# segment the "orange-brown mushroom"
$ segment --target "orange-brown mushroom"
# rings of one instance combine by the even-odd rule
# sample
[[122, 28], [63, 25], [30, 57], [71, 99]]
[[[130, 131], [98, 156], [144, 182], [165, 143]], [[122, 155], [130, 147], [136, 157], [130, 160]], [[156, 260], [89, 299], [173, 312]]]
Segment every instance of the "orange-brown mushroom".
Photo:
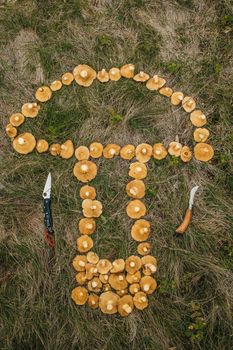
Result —
[[87, 235], [84, 235], [80, 236], [77, 240], [77, 248], [79, 252], [84, 253], [85, 253], [92, 249], [93, 245], [93, 240]]
[[102, 213], [102, 206], [101, 202], [97, 200], [85, 199], [84, 201], [83, 199], [82, 205], [83, 211], [83, 215], [88, 218], [92, 218], [95, 217], [95, 218], [99, 217]]
[[15, 113], [13, 114], [12, 114], [10, 118], [10, 122], [14, 127], [18, 127], [19, 126], [24, 122], [25, 118], [23, 114], [19, 113]]
[[89, 307], [93, 309], [97, 309], [99, 305], [99, 297], [95, 294], [91, 294], [90, 296], [89, 294], [88, 303]]
[[136, 157], [139, 162], [144, 163], [148, 162], [150, 159], [152, 155], [152, 152], [153, 150], [151, 145], [144, 143], [140, 144], [136, 147]]
[[38, 153], [43, 153], [47, 151], [49, 147], [49, 145], [47, 141], [43, 139], [39, 139], [41, 140], [38, 140], [36, 145], [36, 149]]
[[118, 290], [126, 289], [128, 285], [128, 283], [126, 279], [125, 274], [121, 273], [117, 274], [113, 273], [114, 274], [110, 274], [109, 279], [109, 283], [110, 285], [113, 289]]
[[191, 112], [196, 108], [196, 104], [195, 100], [191, 97], [190, 96], [186, 96], [182, 101], [182, 107], [183, 107], [185, 111], [190, 113]]
[[118, 311], [121, 316], [125, 317], [129, 315], [133, 310], [134, 309], [134, 305], [132, 296], [128, 295], [125, 295], [119, 299], [118, 302]]
[[145, 185], [143, 181], [135, 179], [135, 180], [130, 181], [126, 186], [126, 191], [129, 197], [135, 198], [138, 199], [143, 198], [145, 195]]
[[87, 261], [92, 264], [97, 264], [99, 260], [99, 256], [95, 253], [93, 251], [89, 251], [87, 254]]
[[111, 286], [107, 283], [103, 285], [103, 292], [111, 291]]
[[49, 148], [50, 154], [54, 156], [58, 156], [60, 154], [61, 150], [61, 145], [59, 144], [52, 144]]
[[87, 280], [92, 280], [94, 276], [98, 276], [98, 271], [97, 266], [91, 263], [87, 263], [86, 266], [86, 276]]
[[79, 272], [84, 271], [85, 271], [87, 260], [85, 255], [78, 255], [73, 259], [72, 264], [75, 270]]
[[91, 281], [88, 282], [88, 290], [94, 292], [98, 293], [98, 291], [99, 293], [102, 287], [102, 284], [99, 278], [98, 277], [94, 277]]
[[98, 272], [101, 274], [106, 274], [112, 269], [112, 265], [110, 261], [106, 259], [100, 259], [97, 265]]
[[109, 76], [110, 80], [114, 81], [118, 81], [121, 77], [121, 73], [119, 68], [114, 67], [110, 69], [109, 72]]
[[157, 283], [155, 279], [150, 276], [145, 276], [141, 278], [140, 283], [141, 290], [147, 294], [152, 294], [155, 290], [157, 287]]
[[81, 234], [85, 234], [89, 235], [95, 232], [96, 227], [96, 223], [94, 219], [92, 218], [82, 218], [79, 222], [78, 226]]
[[142, 266], [142, 268], [144, 275], [150, 275], [156, 272], [157, 270], [157, 262], [156, 258], [150, 255], [146, 255], [141, 258]]
[[62, 87], [62, 82], [60, 80], [57, 80], [53, 81], [50, 85], [50, 89], [53, 91], [57, 91], [61, 89]]
[[45, 102], [49, 100], [52, 96], [52, 92], [50, 88], [47, 86], [44, 86], [40, 87], [36, 90], [35, 95], [36, 99], [41, 102]]
[[86, 284], [87, 281], [86, 274], [83, 270], [82, 272], [80, 272], [77, 274], [76, 274], [75, 278], [77, 282], [79, 285], [83, 285]]
[[169, 87], [162, 87], [159, 91], [160, 94], [167, 97], [171, 97], [172, 93], [173, 95], [173, 90]]
[[118, 273], [124, 271], [125, 267], [125, 261], [122, 259], [117, 259], [113, 261], [112, 266], [113, 266], [111, 270], [109, 271], [112, 273]]
[[151, 227], [150, 229], [150, 224], [147, 220], [141, 219], [139, 220], [137, 220], [132, 227], [131, 231], [131, 235], [133, 239], [139, 242], [142, 242], [148, 239], [148, 236], [149, 238]]
[[88, 292], [85, 287], [77, 287], [73, 289], [71, 293], [71, 297], [76, 304], [79, 305], [84, 305], [88, 299]]
[[87, 160], [83, 160], [76, 163], [74, 167], [73, 172], [76, 178], [80, 181], [85, 183], [90, 181], [96, 177], [97, 173], [97, 168], [96, 164], [92, 162]]
[[133, 145], [128, 144], [128, 145], [123, 146], [120, 151], [120, 154], [121, 158], [128, 160], [131, 160], [135, 155], [135, 146]]
[[139, 254], [143, 256], [144, 256], [150, 253], [151, 249], [151, 244], [147, 242], [143, 242], [141, 243], [137, 246], [137, 250], [138, 254]]
[[103, 150], [103, 145], [101, 143], [96, 142], [92, 143], [89, 147], [90, 152], [90, 156], [93, 158], [100, 158], [102, 156]]
[[87, 185], [85, 185], [81, 187], [80, 192], [80, 197], [83, 199], [92, 199], [92, 200], [96, 198], [96, 191], [94, 187]]
[[197, 128], [194, 132], [194, 140], [197, 142], [205, 142], [208, 138], [210, 134], [208, 129], [204, 128]]
[[36, 145], [36, 141], [34, 136], [30, 133], [26, 132], [25, 133], [18, 135], [13, 141], [13, 147], [18, 153], [23, 154], [27, 154], [31, 152], [32, 152]]
[[153, 91], [158, 90], [164, 86], [166, 82], [166, 80], [165, 79], [158, 76], [159, 75], [155, 75], [147, 81], [146, 86], [149, 90]]
[[74, 68], [73, 73], [75, 79], [77, 83], [78, 84], [85, 87], [89, 87], [93, 82], [96, 77], [96, 72], [90, 66], [83, 64], [84, 65], [79, 65]]
[[110, 291], [108, 291], [103, 293], [102, 293], [99, 298], [99, 306], [102, 312], [106, 314], [112, 314], [117, 313], [117, 309], [118, 301], [120, 297], [117, 294]]
[[109, 274], [99, 274], [99, 278], [103, 284], [108, 284], [109, 276]]
[[71, 140], [68, 140], [62, 144], [61, 147], [60, 152], [60, 156], [64, 159], [68, 159], [72, 157], [74, 152], [74, 148], [73, 144]]
[[125, 270], [130, 274], [134, 274], [140, 269], [142, 265], [140, 257], [134, 255], [127, 257], [125, 264]]
[[97, 78], [100, 82], [104, 83], [109, 81], [109, 75], [107, 71], [105, 70], [107, 69], [103, 69], [97, 73]]
[[61, 79], [63, 84], [65, 85], [69, 85], [73, 82], [74, 78], [73, 74], [69, 72], [67, 72], [63, 74]]
[[127, 213], [127, 214], [130, 218], [137, 219], [138, 219], [146, 214], [146, 208], [144, 204], [144, 203], [139, 200], [136, 199], [129, 202], [126, 209]]
[[138, 271], [137, 272], [133, 274], [127, 273], [126, 278], [126, 279], [129, 284], [138, 283], [139, 283], [139, 282], [141, 279], [141, 273], [142, 272]]
[[40, 108], [40, 106], [36, 103], [25, 103], [22, 107], [21, 111], [22, 113], [25, 117], [34, 118], [38, 115]]
[[171, 96], [171, 101], [172, 105], [178, 106], [176, 105], [178, 105], [182, 102], [184, 98], [184, 94], [181, 92], [173, 92], [173, 94]]
[[138, 82], [143, 82], [147, 81], [150, 77], [148, 74], [142, 71], [141, 71], [133, 77], [133, 81], [134, 80]]
[[214, 151], [211, 145], [204, 143], [199, 143], [195, 145], [194, 150], [194, 155], [196, 159], [201, 161], [206, 162], [210, 160], [214, 155]]
[[195, 110], [191, 113], [190, 118], [191, 122], [194, 126], [198, 127], [202, 127], [203, 126], [207, 123], [207, 119], [203, 112], [200, 110]]
[[134, 72], [135, 68], [134, 64], [127, 64], [123, 65], [120, 69], [121, 76], [122, 76], [126, 78], [133, 78], [134, 76]]
[[162, 159], [166, 158], [166, 157], [168, 153], [166, 149], [163, 145], [162, 143], [157, 143], [153, 145], [153, 157], [158, 160], [162, 160]]
[[6, 127], [5, 131], [6, 129], [6, 133], [10, 138], [14, 138], [17, 134], [17, 130], [13, 125], [9, 123], [9, 125], [8, 123]]
[[183, 146], [185, 147], [182, 147], [181, 151], [180, 156], [183, 162], [189, 162], [192, 158], [192, 152], [188, 146]]
[[109, 144], [105, 146], [103, 150], [103, 156], [108, 159], [110, 159], [114, 157], [115, 156], [119, 155], [120, 151], [120, 146], [116, 144]]
[[119, 295], [121, 297], [128, 294], [128, 288], [120, 290], [118, 290], [116, 291], [117, 295]]
[[129, 288], [129, 292], [134, 295], [135, 294], [140, 291], [140, 285], [138, 283], [134, 283], [130, 285]]
[[145, 164], [144, 163], [136, 162], [131, 164], [130, 165], [129, 176], [130, 176], [136, 179], [144, 179], [147, 175], [147, 168]]
[[89, 149], [85, 146], [78, 146], [80, 147], [76, 148], [75, 153], [75, 157], [80, 161], [84, 160], [88, 160], [90, 155]]
[[175, 142], [171, 142], [169, 145], [168, 149], [168, 153], [173, 156], [179, 157], [181, 153], [182, 147], [182, 146], [179, 142], [173, 141]]
[[134, 295], [133, 300], [134, 304], [137, 309], [141, 310], [145, 309], [148, 305], [148, 300], [147, 295], [143, 292], [138, 292]]

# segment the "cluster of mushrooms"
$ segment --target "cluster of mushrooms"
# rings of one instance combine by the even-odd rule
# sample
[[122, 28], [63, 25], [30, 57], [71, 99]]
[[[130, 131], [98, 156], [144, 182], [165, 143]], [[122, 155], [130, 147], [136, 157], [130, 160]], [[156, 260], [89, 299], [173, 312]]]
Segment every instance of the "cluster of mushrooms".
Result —
[[[126, 64], [119, 68], [113, 67], [108, 71], [104, 69], [97, 72], [88, 65], [83, 64], [75, 67], [73, 73], [67, 72], [62, 75], [61, 79], [53, 81], [49, 86], [42, 86], [37, 89], [35, 95], [37, 102], [31, 102], [23, 104], [20, 112], [12, 114], [6, 128], [6, 132], [13, 142], [13, 147], [18, 153], [27, 154], [36, 149], [38, 153], [43, 153], [49, 151], [52, 156], [60, 156], [65, 159], [71, 158], [74, 152], [70, 139], [62, 144], [57, 143], [49, 145], [47, 141], [43, 139], [36, 140], [32, 133], [26, 132], [19, 134], [17, 129], [25, 120], [25, 118], [36, 118], [40, 110], [39, 102], [44, 103], [51, 99], [53, 93], [61, 89], [63, 85], [69, 85], [75, 80], [78, 85], [85, 87], [89, 87], [96, 79], [101, 83], [105, 83], [109, 81], [117, 81], [122, 77], [128, 79], [132, 79], [137, 82], [146, 84], [147, 89], [153, 91], [158, 91], [160, 94], [169, 98], [172, 105], [177, 106], [181, 105], [184, 110], [189, 113], [191, 122], [196, 128], [193, 135], [194, 139], [197, 143], [194, 148], [194, 155], [196, 159], [204, 162], [208, 161], [213, 157], [214, 153], [212, 146], [206, 143], [209, 136], [209, 130], [203, 127], [207, 122], [207, 118], [201, 110], [197, 109], [195, 100], [189, 96], [185, 96], [182, 92], [174, 91], [170, 87], [166, 86], [166, 80], [158, 75], [150, 76], [146, 73], [142, 71], [135, 73], [135, 64]], [[191, 161], [193, 151], [187, 146], [183, 146], [178, 142], [170, 142], [166, 150], [159, 142], [156, 146], [155, 159], [163, 159], [168, 153], [173, 156], [179, 157], [185, 162]]]

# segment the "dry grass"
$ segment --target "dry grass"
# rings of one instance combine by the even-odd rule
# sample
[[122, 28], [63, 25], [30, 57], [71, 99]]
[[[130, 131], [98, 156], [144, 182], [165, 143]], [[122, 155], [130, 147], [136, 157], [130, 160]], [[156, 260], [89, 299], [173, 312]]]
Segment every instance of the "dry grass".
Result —
[[[0, 190], [0, 275], [0, 350], [55, 349], [86, 349], [117, 350], [124, 349], [167, 350], [173, 347], [180, 350], [202, 349], [229, 350], [233, 348], [232, 306], [233, 302], [233, 282], [232, 187], [232, 94], [233, 90], [232, 47], [233, 14], [230, 1], [181, 0], [161, 1], [128, 0], [122, 1], [35, 1], [0, 1], [0, 93], [1, 135], [0, 148], [1, 171]], [[70, 291], [74, 285], [74, 274], [69, 264], [75, 254], [76, 226], [81, 210], [78, 194], [80, 186], [72, 176], [74, 160], [66, 161], [34, 153], [24, 158], [15, 154], [4, 134], [4, 128], [11, 113], [20, 109], [22, 103], [33, 99], [34, 90], [40, 83], [48, 83], [79, 63], [88, 63], [96, 69], [118, 66], [131, 61], [136, 64], [137, 69], [144, 69], [150, 74], [157, 72], [165, 76], [172, 86], [196, 97], [199, 105], [208, 116], [211, 139], [216, 151], [214, 160], [209, 164], [200, 164], [197, 160], [186, 166], [173, 159], [162, 162], [151, 161], [147, 185], [146, 204], [150, 208], [148, 218], [153, 222], [154, 230], [153, 238], [154, 253], [159, 259], [158, 290], [151, 299], [150, 307], [142, 313], [136, 312], [126, 319], [102, 314], [84, 307], [75, 307], [70, 298]], [[88, 144], [92, 141], [128, 143], [152, 142], [162, 141], [166, 143], [178, 135], [182, 143], [192, 144], [192, 134], [188, 118], [181, 110], [169, 107], [166, 100], [128, 80], [104, 85], [96, 84], [88, 89], [83, 89], [74, 84], [58, 93], [54, 99], [43, 107], [39, 117], [21, 127], [33, 131], [36, 137], [44, 136], [51, 142], [72, 139], [76, 145]], [[130, 223], [125, 214], [126, 195], [124, 189], [127, 179], [127, 164], [120, 160], [99, 162], [101, 174], [93, 181], [104, 204], [104, 211], [95, 236], [95, 249], [100, 255], [112, 259], [119, 256], [124, 257], [134, 252], [135, 246], [129, 236]], [[53, 176], [53, 209], [57, 243], [52, 263], [43, 238], [43, 222], [41, 192], [49, 170]], [[184, 237], [175, 237], [174, 232], [185, 210], [189, 191], [193, 184], [198, 184], [202, 187], [198, 193], [192, 225]], [[190, 324], [195, 324], [196, 331], [188, 331]], [[117, 114], [123, 119], [118, 122], [113, 118]]]

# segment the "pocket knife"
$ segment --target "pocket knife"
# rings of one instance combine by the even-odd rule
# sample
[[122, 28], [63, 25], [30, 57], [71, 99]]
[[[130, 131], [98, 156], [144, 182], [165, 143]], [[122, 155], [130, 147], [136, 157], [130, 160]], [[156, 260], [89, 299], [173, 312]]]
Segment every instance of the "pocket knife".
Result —
[[53, 222], [51, 208], [51, 186], [52, 182], [51, 173], [49, 173], [46, 181], [42, 196], [44, 201], [43, 202], [44, 217], [45, 233], [45, 239], [48, 244], [51, 248], [54, 247], [55, 243], [54, 233], [53, 226]]

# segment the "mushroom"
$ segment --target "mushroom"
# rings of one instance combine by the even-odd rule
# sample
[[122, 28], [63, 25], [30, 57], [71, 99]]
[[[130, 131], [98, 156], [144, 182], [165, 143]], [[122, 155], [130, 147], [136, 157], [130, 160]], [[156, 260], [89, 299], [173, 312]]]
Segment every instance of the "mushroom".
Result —
[[125, 261], [122, 259], [117, 259], [113, 261], [112, 266], [113, 266], [111, 270], [109, 271], [112, 273], [118, 273], [124, 271], [125, 267]]
[[74, 78], [73, 74], [69, 72], [67, 72], [63, 74], [61, 79], [63, 84], [65, 85], [69, 85], [73, 82]]
[[149, 90], [154, 91], [154, 90], [158, 90], [164, 86], [166, 82], [166, 80], [162, 78], [157, 75], [155, 75], [147, 81], [146, 86]]
[[133, 81], [134, 80], [138, 82], [143, 82], [147, 81], [150, 77], [148, 74], [142, 71], [141, 71], [133, 77]]
[[92, 280], [94, 276], [98, 276], [98, 270], [96, 266], [97, 265], [95, 265], [91, 263], [87, 263], [86, 266], [86, 276], [87, 280]]
[[100, 82], [104, 83], [109, 81], [109, 76], [108, 72], [104, 69], [103, 69], [97, 73], [97, 78]]
[[68, 159], [72, 157], [74, 152], [74, 148], [73, 144], [71, 140], [68, 140], [61, 145], [60, 156], [64, 159]]
[[107, 283], [103, 285], [103, 291], [106, 292], [111, 290], [111, 286]]
[[110, 159], [114, 157], [115, 156], [119, 155], [120, 150], [120, 146], [116, 144], [108, 144], [108, 145], [104, 147], [103, 152], [103, 156], [108, 159]]
[[25, 132], [25, 133], [18, 135], [13, 141], [13, 147], [18, 153], [23, 154], [27, 154], [31, 152], [32, 152], [36, 145], [36, 141], [34, 137], [31, 133]]
[[92, 249], [93, 245], [93, 240], [87, 235], [84, 235], [80, 236], [77, 240], [77, 248], [79, 252], [84, 253], [85, 253]]
[[112, 267], [112, 265], [110, 261], [106, 259], [100, 259], [97, 265], [97, 269], [100, 274], [104, 275], [110, 271]]
[[142, 179], [146, 177], [147, 175], [147, 168], [145, 164], [139, 162], [135, 162], [135, 163], [130, 164], [129, 176], [130, 176], [136, 179]]
[[95, 142], [93, 143], [89, 146], [90, 154], [90, 156], [93, 158], [100, 158], [102, 156], [103, 150], [103, 145], [100, 143]]
[[191, 112], [195, 109], [196, 105], [196, 104], [195, 100], [191, 97], [190, 96], [186, 96], [182, 101], [182, 107], [183, 107], [185, 111], [190, 113]]
[[151, 244], [147, 242], [143, 242], [141, 243], [137, 246], [137, 250], [138, 254], [139, 254], [143, 256], [144, 256], [150, 253], [151, 249]]
[[75, 270], [79, 272], [84, 271], [85, 271], [87, 260], [85, 255], [78, 255], [73, 259], [72, 264]]
[[84, 305], [86, 302], [88, 298], [88, 291], [83, 287], [77, 287], [73, 289], [71, 293], [71, 297], [77, 305]]
[[144, 197], [145, 195], [145, 185], [143, 181], [135, 179], [135, 180], [130, 181], [126, 186], [126, 191], [128, 196], [130, 197], [139, 199]]
[[192, 158], [192, 152], [188, 146], [183, 146], [185, 147], [182, 147], [180, 156], [183, 162], [189, 162]]
[[196, 110], [191, 113], [190, 118], [192, 124], [197, 127], [201, 127], [205, 125], [207, 123], [207, 119], [203, 112], [200, 110]]
[[130, 293], [134, 295], [135, 294], [140, 291], [140, 285], [138, 283], [134, 283], [130, 285], [129, 288]]
[[139, 220], [137, 220], [132, 227], [131, 231], [131, 235], [134, 240], [140, 242], [146, 241], [148, 238], [150, 234], [151, 228], [150, 229], [150, 224], [147, 220], [141, 219]]
[[140, 257], [133, 255], [131, 256], [130, 256], [126, 259], [125, 268], [125, 269], [128, 273], [133, 275], [134, 274], [140, 269], [142, 265]]
[[102, 206], [101, 202], [97, 200], [85, 199], [84, 201], [83, 199], [82, 205], [83, 211], [83, 215], [88, 218], [97, 217], [99, 217], [102, 213]]
[[137, 272], [133, 274], [127, 273], [126, 278], [126, 279], [129, 284], [138, 283], [140, 281], [141, 277], [141, 273], [142, 272], [138, 271]]
[[102, 293], [99, 298], [99, 306], [102, 312], [106, 314], [112, 314], [117, 313], [117, 307], [118, 301], [120, 297], [116, 294], [110, 291], [108, 291], [103, 293]]
[[52, 94], [52, 93], [51, 89], [47, 86], [43, 86], [41, 87], [40, 87], [36, 90], [35, 95], [36, 99], [41, 102], [45, 102], [49, 100], [51, 98]]
[[182, 102], [184, 98], [184, 94], [181, 92], [173, 92], [173, 94], [171, 96], [171, 101], [172, 105], [178, 106], [176, 105], [178, 105]]
[[81, 234], [85, 234], [89, 235], [95, 232], [96, 227], [96, 223], [94, 219], [90, 218], [82, 218], [79, 222], [78, 226]]
[[96, 177], [97, 173], [97, 168], [96, 164], [92, 162], [87, 160], [83, 160], [76, 163], [73, 170], [74, 176], [76, 176], [78, 180], [85, 183], [90, 181]]
[[13, 114], [12, 114], [10, 118], [10, 122], [14, 127], [18, 127], [19, 126], [24, 122], [25, 118], [23, 114], [19, 113], [15, 113]]
[[127, 213], [127, 214], [130, 218], [137, 219], [138, 219], [146, 214], [146, 208], [144, 204], [144, 203], [139, 200], [136, 199], [129, 202], [126, 209]]
[[38, 152], [39, 153], [43, 153], [47, 151], [49, 147], [49, 145], [47, 141], [43, 139], [39, 139], [41, 140], [38, 140], [36, 145], [36, 149]]
[[148, 162], [150, 159], [152, 154], [152, 150], [153, 150], [151, 145], [144, 143], [140, 144], [136, 147], [136, 157], [139, 162], [144, 163]]
[[172, 93], [173, 95], [173, 90], [169, 87], [162, 87], [159, 91], [160, 94], [167, 97], [171, 97]]
[[118, 311], [120, 315], [124, 317], [127, 316], [133, 311], [134, 305], [132, 296], [129, 295], [125, 295], [119, 299], [118, 304]]
[[80, 197], [83, 199], [93, 199], [91, 200], [95, 199], [96, 195], [96, 191], [94, 187], [86, 185], [84, 186], [82, 186], [80, 190]]
[[6, 129], [6, 133], [9, 137], [14, 138], [17, 134], [17, 130], [13, 125], [9, 123], [10, 124], [7, 124], [5, 131]]
[[109, 279], [109, 283], [112, 288], [116, 290], [122, 290], [127, 288], [128, 284], [127, 280], [126, 279], [125, 274], [121, 273], [117, 274], [113, 273], [114, 274], [110, 274]]
[[91, 294], [90, 296], [89, 294], [88, 302], [88, 306], [89, 304], [90, 308], [95, 309], [97, 309], [99, 305], [99, 297], [95, 294]]
[[127, 64], [123, 65], [120, 69], [121, 76], [122, 76], [126, 78], [133, 78], [134, 76], [134, 72], [135, 68], [134, 64]]
[[61, 145], [59, 144], [52, 144], [49, 149], [49, 150], [51, 154], [51, 155], [56, 156], [58, 156], [60, 154], [61, 150]]
[[138, 292], [134, 295], [133, 300], [134, 304], [137, 309], [141, 310], [145, 309], [148, 305], [148, 300], [147, 295], [143, 292]]
[[142, 266], [143, 271], [144, 275], [150, 275], [156, 272], [157, 270], [157, 262], [156, 258], [150, 255], [146, 255], [141, 258]]
[[77, 274], [76, 274], [75, 278], [77, 282], [79, 285], [83, 285], [86, 284], [87, 281], [86, 274], [83, 270], [82, 272], [80, 272]]
[[128, 145], [123, 146], [120, 151], [120, 154], [121, 158], [128, 160], [131, 160], [135, 155], [135, 146], [133, 145], [128, 144]]
[[110, 69], [109, 72], [109, 76], [110, 80], [114, 81], [118, 81], [121, 77], [121, 73], [119, 68], [114, 67]]
[[90, 155], [89, 149], [85, 146], [78, 146], [80, 147], [76, 148], [75, 153], [75, 157], [80, 161], [84, 160], [88, 160]]
[[21, 111], [24, 116], [26, 117], [33, 118], [37, 116], [39, 112], [40, 108], [40, 106], [36, 103], [25, 103], [22, 107]]
[[210, 134], [208, 129], [204, 128], [197, 128], [194, 132], [194, 140], [197, 142], [205, 142], [208, 138]]
[[157, 284], [155, 280], [155, 279], [150, 276], [145, 276], [141, 278], [140, 283], [141, 290], [147, 294], [152, 294], [155, 290], [157, 288]]
[[104, 284], [108, 284], [109, 276], [109, 274], [99, 274], [99, 277], [100, 281]]
[[96, 72], [90, 66], [83, 64], [85, 65], [79, 65], [74, 68], [73, 73], [75, 79], [78, 84], [85, 87], [89, 87], [93, 82], [96, 77]]
[[89, 291], [96, 292], [98, 293], [98, 291], [99, 293], [102, 287], [102, 284], [99, 278], [98, 277], [94, 277], [91, 281], [88, 282], [88, 287]]
[[97, 254], [91, 251], [90, 250], [87, 254], [87, 261], [92, 264], [97, 264], [99, 260], [99, 258]]
[[117, 295], [119, 295], [121, 297], [128, 294], [128, 288], [120, 290], [118, 290], [116, 291]]
[[214, 151], [211, 145], [204, 143], [199, 143], [195, 145], [194, 150], [194, 155], [196, 159], [201, 161], [206, 162], [210, 160], [214, 155]]
[[53, 81], [50, 85], [50, 89], [53, 91], [57, 91], [61, 89], [62, 87], [62, 82], [60, 80], [57, 80]]
[[166, 157], [168, 153], [166, 149], [163, 145], [162, 143], [157, 143], [153, 145], [153, 157], [158, 160], [162, 160], [162, 159], [166, 158]]
[[173, 156], [179, 157], [181, 153], [182, 147], [182, 146], [179, 142], [173, 141], [175, 142], [171, 142], [169, 145], [168, 149], [168, 153]]

